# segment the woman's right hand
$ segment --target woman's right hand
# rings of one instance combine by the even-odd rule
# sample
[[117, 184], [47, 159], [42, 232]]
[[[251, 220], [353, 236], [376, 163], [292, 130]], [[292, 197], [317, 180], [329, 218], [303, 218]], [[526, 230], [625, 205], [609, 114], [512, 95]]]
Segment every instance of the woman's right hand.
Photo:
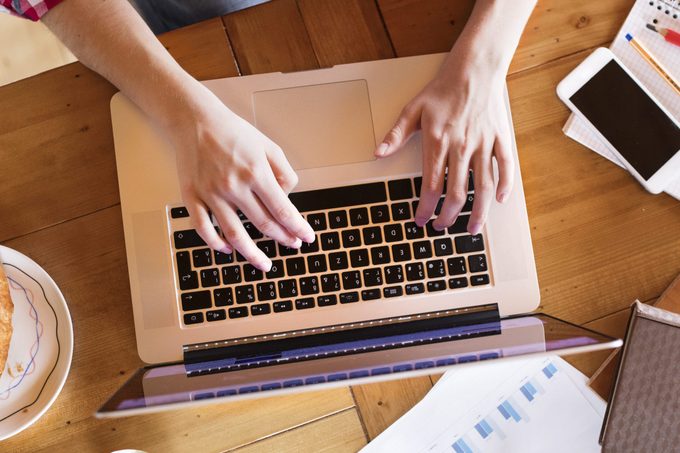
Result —
[[[202, 98], [195, 111], [188, 111], [183, 120], [176, 122], [170, 133], [176, 149], [178, 175], [183, 200], [188, 210], [194, 228], [211, 248], [229, 254], [235, 249], [257, 268], [266, 272], [271, 268], [272, 262], [256, 245], [246, 231], [237, 213], [238, 208], [260, 232], [285, 246], [299, 248], [303, 241], [310, 243], [315, 240], [314, 231], [286, 196], [296, 186], [298, 179], [280, 147], [249, 123], [231, 111], [215, 96], [206, 90], [200, 90]], [[223, 234], [218, 234], [210, 217], [211, 212], [214, 216]]]

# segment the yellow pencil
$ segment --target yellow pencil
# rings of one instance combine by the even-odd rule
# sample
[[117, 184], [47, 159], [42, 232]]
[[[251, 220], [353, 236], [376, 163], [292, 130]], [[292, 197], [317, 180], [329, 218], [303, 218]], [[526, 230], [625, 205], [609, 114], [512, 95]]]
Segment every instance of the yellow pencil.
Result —
[[632, 34], [626, 34], [626, 39], [632, 46], [642, 57], [646, 61], [651, 65], [674, 90], [680, 96], [680, 86], [668, 73], [661, 65], [645, 48], [640, 42], [633, 38]]

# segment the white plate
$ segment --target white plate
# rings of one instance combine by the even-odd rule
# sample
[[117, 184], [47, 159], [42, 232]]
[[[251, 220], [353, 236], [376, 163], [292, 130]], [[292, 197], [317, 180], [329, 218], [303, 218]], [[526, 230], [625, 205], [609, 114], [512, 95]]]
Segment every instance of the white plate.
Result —
[[0, 379], [0, 440], [13, 436], [34, 423], [52, 404], [60, 393], [69, 372], [73, 350], [73, 329], [70, 315], [64, 297], [51, 277], [37, 264], [25, 255], [0, 245], [0, 256], [4, 263], [3, 268], [10, 281], [10, 293], [14, 304], [13, 331], [6, 367]]

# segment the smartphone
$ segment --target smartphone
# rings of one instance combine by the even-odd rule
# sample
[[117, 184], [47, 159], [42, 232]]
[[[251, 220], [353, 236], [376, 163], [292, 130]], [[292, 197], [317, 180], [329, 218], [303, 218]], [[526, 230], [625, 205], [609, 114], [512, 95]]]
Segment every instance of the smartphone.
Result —
[[622, 64], [609, 49], [599, 47], [557, 85], [557, 96], [578, 116], [590, 124], [597, 135], [623, 163], [630, 173], [651, 193], [659, 193], [680, 175], [680, 123], [674, 119]]

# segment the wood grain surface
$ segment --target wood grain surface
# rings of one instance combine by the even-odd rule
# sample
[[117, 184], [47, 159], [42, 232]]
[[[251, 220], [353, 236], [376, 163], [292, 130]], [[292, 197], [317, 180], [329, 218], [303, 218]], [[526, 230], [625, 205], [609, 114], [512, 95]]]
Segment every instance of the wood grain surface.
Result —
[[[0, 88], [0, 112], [12, 112], [0, 122], [0, 168], [5, 176], [0, 187], [0, 242], [32, 257], [50, 273], [63, 291], [74, 319], [75, 349], [72, 368], [66, 386], [52, 408], [32, 427], [0, 445], [0, 451], [111, 451], [125, 447], [151, 451], [355, 451], [386, 428], [427, 393], [436, 377], [405, 380], [115, 420], [95, 420], [91, 414], [141, 363], [136, 353], [108, 103], [116, 88], [77, 63]], [[540, 310], [618, 336], [624, 313], [634, 299], [655, 300], [680, 271], [680, 204], [666, 195], [649, 195], [628, 174], [562, 135], [561, 128], [569, 113], [555, 95], [555, 85], [596, 46], [608, 45], [634, 1], [630, 0], [542, 0], [531, 18], [511, 67], [508, 83], [542, 297]], [[344, 63], [449, 50], [474, 6], [472, 0], [274, 0], [266, 4], [169, 33], [160, 38], [184, 69], [200, 79], [276, 71], [304, 70]], [[568, 359], [586, 373], [593, 373], [606, 358], [603, 354], [589, 354]]]

